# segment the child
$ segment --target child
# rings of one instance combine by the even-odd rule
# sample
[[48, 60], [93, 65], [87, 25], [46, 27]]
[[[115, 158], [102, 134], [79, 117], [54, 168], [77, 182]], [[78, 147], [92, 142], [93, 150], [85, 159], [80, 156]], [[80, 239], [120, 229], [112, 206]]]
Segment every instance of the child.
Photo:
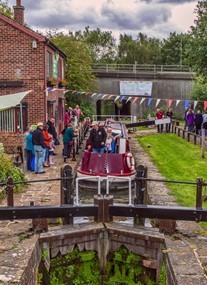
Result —
[[55, 148], [56, 148], [54, 144], [54, 140], [53, 139], [50, 143], [49, 153], [48, 157], [48, 161], [49, 165], [53, 165], [56, 164], [52, 161], [52, 157], [54, 153]]

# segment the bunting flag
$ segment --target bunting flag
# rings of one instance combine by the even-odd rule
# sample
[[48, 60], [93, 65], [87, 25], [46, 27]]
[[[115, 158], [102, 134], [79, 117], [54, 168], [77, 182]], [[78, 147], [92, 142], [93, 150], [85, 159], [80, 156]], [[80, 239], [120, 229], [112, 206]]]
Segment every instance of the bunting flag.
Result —
[[107, 98], [109, 99], [113, 97], [115, 95], [111, 95]]
[[194, 109], [195, 109], [198, 103], [198, 101], [194, 101]]
[[126, 103], [132, 99], [132, 97], [128, 97], [127, 101], [126, 102]]
[[53, 87], [47, 87], [44, 91], [44, 92], [48, 91], [52, 91], [53, 89]]
[[181, 100], [176, 100], [176, 107], [178, 105]]
[[204, 110], [206, 110], [207, 106], [207, 101], [204, 101]]
[[117, 95], [114, 101], [115, 102], [120, 98], [119, 94], [118, 97]]
[[159, 103], [161, 100], [162, 99], [157, 99], [156, 106], [157, 107]]
[[132, 102], [133, 105], [138, 99], [138, 97], [135, 97]]
[[98, 94], [96, 93], [94, 93], [90, 96], [92, 97]]
[[152, 101], [152, 98], [149, 98], [148, 101], [148, 105], [149, 107]]
[[120, 101], [121, 102], [127, 97], [125, 96], [121, 96]]
[[168, 108], [170, 108], [172, 103], [172, 99], [169, 99], [168, 102]]
[[104, 94], [102, 98], [100, 99], [103, 99], [108, 96], [108, 94]]
[[189, 104], [189, 100], [185, 100], [184, 110], [185, 109], [187, 108]]
[[100, 98], [103, 94], [102, 95], [101, 93], [97, 95], [97, 98]]
[[144, 102], [146, 98], [142, 98], [140, 102], [140, 105]]

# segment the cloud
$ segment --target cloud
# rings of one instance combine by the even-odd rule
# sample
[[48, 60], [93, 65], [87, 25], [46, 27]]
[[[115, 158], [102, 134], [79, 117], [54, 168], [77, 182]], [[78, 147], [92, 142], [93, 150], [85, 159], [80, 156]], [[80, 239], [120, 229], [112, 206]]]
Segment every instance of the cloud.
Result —
[[[157, 4], [163, 4], [161, 3], [170, 4], [175, 4], [175, 5], [179, 4], [183, 4], [193, 2], [195, 2], [195, 0], [141, 0], [141, 2], [144, 2], [148, 4], [154, 3]], [[139, 2], [138, 0], [137, 2]]]
[[[140, 32], [144, 33], [150, 36], [161, 38], [166, 37], [172, 32], [185, 32], [192, 24], [190, 17], [197, 3], [197, 0], [110, 0], [51, 0], [40, 0], [36, 1], [32, 0], [22, 0], [22, 5], [25, 6], [25, 21], [33, 30], [45, 31], [51, 29], [58, 29], [66, 32], [73, 31], [84, 30], [87, 25], [92, 29], [101, 28], [99, 29], [111, 31], [117, 38], [120, 33], [125, 33], [130, 35], [134, 35]], [[16, 4], [16, 0], [9, 0], [9, 5], [12, 6]]]
[[149, 27], [149, 28], [162, 23], [166, 23], [171, 16], [171, 13], [169, 9], [165, 7], [160, 6], [152, 7], [143, 7], [142, 9], [138, 9], [132, 12], [133, 11], [125, 10], [118, 9], [116, 10], [112, 8], [114, 7], [104, 6], [101, 11], [101, 14], [107, 23], [111, 24], [106, 26], [109, 27], [113, 22], [113, 28], [118, 28], [123, 29], [134, 30], [141, 29], [145, 27]]

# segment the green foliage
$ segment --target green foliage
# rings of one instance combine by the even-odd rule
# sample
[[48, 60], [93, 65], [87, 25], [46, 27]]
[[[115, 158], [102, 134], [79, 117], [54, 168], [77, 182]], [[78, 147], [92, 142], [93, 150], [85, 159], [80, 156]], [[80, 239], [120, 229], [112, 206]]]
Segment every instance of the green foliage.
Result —
[[[19, 167], [14, 166], [10, 158], [4, 153], [0, 153], [0, 181], [5, 182], [10, 175], [12, 177], [14, 182], [21, 181], [25, 181], [25, 177], [23, 173]], [[24, 186], [20, 184], [21, 185], [15, 185], [14, 190], [17, 192], [23, 188]]]
[[[201, 76], [197, 76], [194, 81], [193, 83], [193, 87], [191, 93], [191, 98], [192, 100], [205, 101], [207, 100], [207, 83], [205, 78]], [[202, 102], [201, 106], [197, 106], [198, 109], [202, 110], [203, 108], [203, 104]]]
[[186, 65], [188, 61], [187, 48], [188, 45], [190, 41], [190, 39], [189, 35], [185, 34], [177, 34], [175, 31], [174, 33], [170, 33], [170, 36], [166, 39], [164, 39], [161, 50], [161, 60], [163, 64], [170, 65]]
[[63, 285], [68, 284], [79, 285], [83, 285], [88, 284], [95, 285], [99, 283], [99, 272], [98, 259], [94, 251], [86, 251], [80, 252], [78, 248], [76, 248], [71, 252], [64, 256], [59, 255], [55, 258], [51, 260], [50, 281], [50, 285]]
[[[196, 182], [197, 177], [202, 177], [206, 181], [207, 177], [206, 168], [207, 158], [203, 159], [201, 157], [201, 152], [200, 145], [195, 145], [186, 141], [174, 134], [162, 134], [160, 135], [152, 135], [144, 136], [137, 138], [142, 146], [150, 157], [153, 163], [157, 166], [158, 170], [162, 175], [165, 179], [170, 180], [185, 181]], [[195, 206], [196, 200], [196, 185], [180, 184], [168, 183], [167, 186], [171, 191], [170, 194], [176, 197], [177, 201], [180, 205], [190, 207]], [[206, 208], [207, 202], [204, 202], [203, 205]]]
[[154, 38], [148, 38], [146, 34], [139, 33], [137, 37], [135, 40], [130, 36], [126, 34], [122, 35], [121, 33], [120, 38], [120, 42], [118, 48], [118, 57], [117, 61], [118, 63], [129, 64], [133, 64], [137, 61], [137, 64], [158, 64], [160, 61], [161, 43], [158, 39]]
[[159, 285], [166, 285], [166, 270], [164, 262], [162, 263], [161, 272], [159, 278]]
[[12, 10], [8, 5], [8, 0], [0, 0], [0, 13], [10, 18], [14, 17], [13, 16], [13, 12]]
[[117, 49], [116, 45], [116, 41], [114, 37], [112, 36], [112, 32], [110, 31], [102, 31], [99, 27], [95, 30], [90, 30], [90, 28], [85, 26], [85, 30], [83, 32], [79, 31], [74, 34], [75, 38], [78, 40], [84, 41], [90, 49], [93, 62], [106, 63], [111, 63], [115, 60], [116, 56], [116, 49]]
[[194, 21], [195, 25], [191, 27], [190, 40], [190, 44], [189, 42], [188, 49], [189, 63], [197, 73], [197, 74], [202, 75], [205, 79], [207, 76], [207, 58], [206, 54], [207, 38], [207, 32], [206, 28], [207, 22], [207, 1], [205, 0], [203, 1], [198, 1], [198, 3], [195, 10], [196, 16], [196, 20]]

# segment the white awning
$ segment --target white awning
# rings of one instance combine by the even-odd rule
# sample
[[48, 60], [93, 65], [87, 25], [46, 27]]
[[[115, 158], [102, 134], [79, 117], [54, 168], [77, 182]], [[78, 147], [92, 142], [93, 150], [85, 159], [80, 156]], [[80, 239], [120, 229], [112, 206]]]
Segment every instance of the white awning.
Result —
[[1, 111], [12, 108], [20, 104], [24, 97], [29, 93], [33, 91], [34, 90], [28, 90], [30, 91], [26, 91], [12, 94], [8, 95], [0, 96], [0, 111]]

